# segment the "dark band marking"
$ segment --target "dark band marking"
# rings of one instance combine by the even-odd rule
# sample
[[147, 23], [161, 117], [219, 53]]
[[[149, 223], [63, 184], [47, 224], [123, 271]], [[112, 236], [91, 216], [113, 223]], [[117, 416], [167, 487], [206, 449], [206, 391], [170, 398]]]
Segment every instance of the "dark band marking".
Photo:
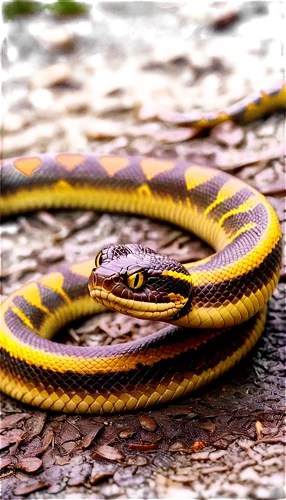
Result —
[[59, 308], [65, 305], [67, 303], [66, 302], [62, 296], [57, 292], [48, 287], [41, 284], [42, 283], [37, 283], [41, 299], [41, 301], [44, 307], [45, 307], [52, 313]]
[[174, 198], [172, 199], [185, 201], [188, 196], [188, 191], [186, 186], [185, 171], [187, 167], [186, 163], [181, 162], [173, 163], [174, 167], [167, 172], [162, 172], [153, 176], [153, 178], [148, 183], [150, 187], [152, 192], [161, 196], [168, 195]]
[[188, 191], [188, 197], [192, 204], [195, 204], [200, 212], [202, 212], [212, 203], [216, 200], [219, 192], [225, 183], [228, 178], [225, 174], [218, 174], [218, 175]]
[[262, 103], [263, 97], [261, 94], [257, 94], [259, 95], [253, 97], [253, 99], [249, 101], [249, 105], [253, 105], [258, 106]]
[[77, 299], [88, 294], [88, 287], [87, 278], [78, 274], [73, 274], [65, 265], [59, 268], [59, 272], [62, 272], [64, 279], [62, 287], [63, 290], [70, 299], [73, 300]]
[[277, 96], [275, 95], [279, 95], [282, 90], [282, 88], [278, 88], [280, 89], [274, 89], [269, 91], [268, 94], [269, 95], [272, 97]]
[[[233, 235], [240, 229], [244, 227], [247, 223], [255, 222], [259, 227], [259, 231], [262, 235], [268, 224], [268, 213], [266, 207], [261, 203], [251, 209], [249, 209], [246, 211], [234, 214], [231, 215], [224, 220], [222, 227], [228, 235]], [[254, 245], [256, 242], [254, 239]]]
[[218, 222], [224, 214], [228, 213], [230, 210], [238, 208], [253, 195], [253, 191], [252, 191], [246, 187], [244, 187], [241, 189], [232, 196], [228, 198], [212, 208], [208, 213], [208, 217], [210, 217], [213, 221]]
[[44, 311], [33, 305], [24, 298], [25, 297], [20, 296], [16, 296], [13, 300], [13, 302], [22, 312], [29, 320], [32, 325], [35, 329], [38, 332], [45, 321], [47, 317], [47, 315]]
[[241, 120], [243, 120], [243, 118], [248, 108], [248, 104], [244, 103], [236, 103], [232, 105], [231, 105], [229, 109], [229, 112], [232, 120], [238, 122]]

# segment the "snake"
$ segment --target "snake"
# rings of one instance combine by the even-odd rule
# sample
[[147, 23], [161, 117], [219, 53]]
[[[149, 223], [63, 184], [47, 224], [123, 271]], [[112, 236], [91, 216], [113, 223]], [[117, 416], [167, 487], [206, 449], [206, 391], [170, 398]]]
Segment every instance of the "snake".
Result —
[[[167, 256], [138, 244], [112, 245], [102, 249], [95, 259], [58, 266], [36, 280], [27, 283], [4, 300], [1, 307], [0, 355], [0, 388], [2, 392], [22, 402], [42, 409], [68, 413], [109, 413], [145, 409], [160, 403], [167, 403], [190, 393], [215, 379], [237, 364], [254, 346], [264, 330], [268, 302], [278, 282], [281, 263], [281, 231], [276, 213], [264, 196], [251, 186], [223, 171], [191, 163], [186, 160], [74, 152], [60, 152], [19, 157], [4, 160], [1, 165], [2, 185], [1, 203], [3, 217], [46, 208], [82, 209], [133, 214], [166, 221], [198, 235], [214, 249], [214, 253], [202, 260], [183, 264]], [[80, 317], [105, 312], [106, 308], [138, 318], [166, 322], [167, 326], [151, 334], [125, 343], [92, 347], [59, 344], [51, 339], [67, 323]], [[241, 116], [255, 110], [254, 115], [285, 106], [286, 84], [282, 82], [268, 92], [264, 91], [241, 110]]]

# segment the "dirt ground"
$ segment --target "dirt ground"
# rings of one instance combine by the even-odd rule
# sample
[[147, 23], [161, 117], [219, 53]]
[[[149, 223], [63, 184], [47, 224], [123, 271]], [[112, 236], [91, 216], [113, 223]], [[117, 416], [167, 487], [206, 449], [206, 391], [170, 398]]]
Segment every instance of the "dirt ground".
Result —
[[[203, 133], [191, 127], [178, 127], [160, 119], [160, 112], [220, 109], [249, 93], [283, 79], [282, 37], [283, 31], [283, 2], [247, 2], [198, 4], [194, 2], [171, 3], [141, 2], [95, 3], [89, 13], [74, 17], [58, 17], [47, 11], [7, 20], [3, 60], [4, 76], [1, 157], [63, 151], [134, 154], [184, 159], [192, 163], [217, 167], [236, 175], [264, 193], [275, 209], [282, 224], [285, 220], [284, 113], [278, 113], [245, 126], [225, 124]], [[285, 440], [284, 416], [285, 272], [283, 267], [280, 282], [270, 302], [266, 331], [257, 346], [244, 362], [216, 382], [179, 402], [140, 413], [106, 416], [75, 416], [38, 411], [2, 395], [1, 446], [1, 483], [3, 500], [19, 498], [40, 499], [84, 499], [169, 498], [183, 499], [237, 498], [284, 499], [285, 473], [283, 455]], [[200, 259], [213, 251], [195, 237], [169, 225], [136, 217], [74, 211], [41, 212], [3, 220], [1, 232], [2, 272], [2, 300], [16, 289], [63, 262], [75, 262], [92, 257], [105, 245], [117, 243], [140, 243], [173, 256], [183, 262]], [[126, 341], [153, 332], [159, 325], [109, 313], [72, 324], [58, 335], [58, 340], [75, 345], [104, 345]]]

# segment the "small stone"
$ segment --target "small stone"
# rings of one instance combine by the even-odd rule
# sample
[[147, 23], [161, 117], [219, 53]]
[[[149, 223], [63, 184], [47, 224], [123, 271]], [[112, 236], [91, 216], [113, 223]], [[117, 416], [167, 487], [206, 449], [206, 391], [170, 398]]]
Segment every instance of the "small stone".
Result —
[[211, 423], [204, 423], [206, 424], [201, 424], [198, 426], [202, 429], [206, 430], [210, 432], [214, 432], [216, 429], [216, 428], [215, 424]]
[[148, 464], [148, 458], [143, 456], [137, 455], [132, 455], [128, 457], [127, 461], [128, 465], [143, 466]]
[[120, 149], [126, 148], [128, 145], [128, 141], [126, 137], [122, 136], [116, 138], [101, 146], [101, 153], [104, 154], [110, 154], [114, 152], [115, 150], [116, 152]]
[[256, 422], [256, 429], [257, 439], [258, 441], [261, 437], [261, 432], [264, 427], [264, 426], [258, 419]]
[[62, 248], [56, 247], [51, 247], [53, 248], [48, 248], [42, 251], [39, 256], [39, 260], [43, 262], [51, 263], [56, 262], [64, 258], [64, 251]]
[[218, 460], [226, 454], [226, 451], [224, 450], [220, 450], [218, 451], [217, 451], [210, 453], [209, 458], [210, 460], [215, 462], [216, 461]]
[[220, 124], [215, 127], [211, 132], [211, 136], [219, 143], [223, 145], [235, 147], [240, 145], [244, 139], [244, 132], [243, 128], [236, 124], [231, 121], [227, 121]]
[[26, 259], [31, 256], [33, 252], [31, 248], [27, 247], [23, 247], [21, 248], [17, 248], [16, 253], [17, 256], [23, 259]]
[[93, 485], [100, 483], [107, 480], [108, 479], [113, 476], [114, 473], [112, 472], [98, 472], [90, 477], [89, 482]]
[[259, 484], [260, 479], [260, 475], [251, 467], [248, 467], [241, 472], [240, 476], [240, 480], [243, 481], [253, 481], [258, 484]]
[[123, 430], [119, 432], [119, 438], [123, 439], [127, 439], [133, 436], [136, 432], [135, 430], [129, 429], [123, 429]]
[[204, 461], [208, 460], [209, 456], [209, 452], [196, 452], [198, 453], [194, 453], [191, 455], [191, 459], [196, 460], [200, 460]]
[[275, 128], [273, 124], [271, 123], [266, 123], [265, 125], [261, 126], [262, 127], [257, 130], [257, 135], [260, 137], [274, 137], [275, 132]]
[[[115, 484], [106, 484], [101, 487], [101, 494], [103, 497], [104, 498], [111, 498], [111, 499], [119, 497], [119, 496], [122, 492], [119, 486]], [[121, 498], [124, 498], [122, 495]]]
[[196, 136], [200, 131], [200, 129], [195, 127], [183, 128], [184, 127], [177, 129], [171, 129], [161, 130], [156, 133], [155, 132], [155, 137], [156, 141], [166, 143], [173, 143], [182, 142], [190, 139]]
[[3, 255], [10, 252], [13, 248], [13, 244], [11, 240], [9, 240], [6, 238], [2, 238], [1, 240], [0, 251], [0, 255]]
[[74, 44], [74, 40], [71, 34], [66, 28], [62, 27], [44, 27], [39, 34], [39, 38], [48, 45], [53, 48], [71, 48]]
[[66, 64], [62, 63], [58, 63], [51, 66], [46, 67], [34, 73], [30, 78], [29, 83], [31, 88], [33, 89], [49, 87], [65, 83], [72, 78], [72, 70], [70, 66]]
[[23, 116], [17, 114], [9, 113], [5, 113], [3, 117], [3, 130], [7, 133], [13, 133], [17, 132], [22, 129], [25, 123], [25, 120]]
[[88, 126], [85, 131], [85, 135], [88, 140], [92, 140], [111, 139], [115, 138], [122, 133], [122, 126], [110, 120], [92, 120]]

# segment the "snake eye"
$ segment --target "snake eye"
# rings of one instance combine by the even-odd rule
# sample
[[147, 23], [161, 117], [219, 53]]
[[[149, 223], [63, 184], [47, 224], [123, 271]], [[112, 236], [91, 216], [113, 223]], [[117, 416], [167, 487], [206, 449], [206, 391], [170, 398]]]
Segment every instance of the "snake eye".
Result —
[[95, 265], [97, 268], [101, 266], [102, 262], [102, 251], [100, 251], [97, 255], [95, 259]]
[[144, 278], [144, 273], [142, 272], [137, 272], [135, 273], [134, 273], [127, 278], [127, 284], [129, 288], [133, 289], [137, 289], [141, 287], [144, 283], [145, 279]]

